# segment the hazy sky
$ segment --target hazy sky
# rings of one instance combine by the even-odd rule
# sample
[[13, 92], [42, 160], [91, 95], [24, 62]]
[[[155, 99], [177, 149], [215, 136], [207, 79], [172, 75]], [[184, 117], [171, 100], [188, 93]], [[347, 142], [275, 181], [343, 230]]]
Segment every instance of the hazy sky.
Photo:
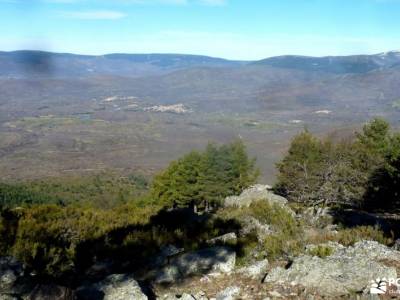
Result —
[[199, 54], [238, 59], [258, 59], [276, 55], [293, 54], [322, 56], [329, 55], [371, 53], [400, 49], [400, 0], [206, 0], [0, 0], [0, 50], [32, 49], [89, 54], [101, 54], [117, 52], [132, 53], [178, 53]]

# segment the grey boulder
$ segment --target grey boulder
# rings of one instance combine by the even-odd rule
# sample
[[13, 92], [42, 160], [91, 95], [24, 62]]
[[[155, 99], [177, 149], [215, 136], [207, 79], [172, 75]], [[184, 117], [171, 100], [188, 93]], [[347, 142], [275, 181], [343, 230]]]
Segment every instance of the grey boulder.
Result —
[[234, 269], [236, 260], [236, 253], [230, 247], [212, 247], [209, 248], [183, 254], [172, 259], [169, 265], [160, 270], [156, 275], [155, 282], [161, 284], [169, 284], [189, 276], [215, 272], [224, 273], [229, 273]]
[[226, 207], [232, 206], [239, 207], [249, 207], [253, 203], [257, 201], [263, 200], [267, 201], [271, 204], [276, 204], [282, 207], [286, 205], [288, 201], [284, 198], [271, 192], [271, 186], [267, 185], [256, 184], [246, 189], [238, 196], [230, 196], [224, 199], [224, 205]]
[[108, 300], [148, 300], [148, 298], [142, 291], [139, 285], [135, 279], [131, 275], [127, 274], [114, 274], [107, 277], [103, 280], [88, 287], [82, 287], [77, 290], [77, 294], [79, 299], [93, 300], [97, 299]]
[[400, 261], [400, 253], [376, 242], [370, 241], [363, 241], [356, 243], [353, 247], [343, 248], [337, 247], [332, 255], [325, 258], [321, 258], [314, 256], [305, 255], [295, 258], [292, 264], [287, 270], [280, 267], [273, 269], [263, 281], [267, 283], [283, 283], [303, 286], [318, 289], [319, 293], [331, 297], [336, 297], [348, 295], [352, 292], [363, 292], [369, 285], [371, 281], [377, 278], [397, 278], [397, 273], [395, 268], [386, 266], [379, 261], [382, 259]]
[[0, 294], [5, 293], [9, 293], [10, 291], [14, 286], [19, 278], [24, 275], [23, 267], [22, 264], [21, 264], [11, 257], [0, 257]]
[[265, 260], [258, 261], [253, 264], [240, 268], [235, 272], [239, 274], [253, 279], [260, 279], [264, 278], [264, 277], [267, 272], [269, 265], [269, 263], [267, 259], [263, 259]]

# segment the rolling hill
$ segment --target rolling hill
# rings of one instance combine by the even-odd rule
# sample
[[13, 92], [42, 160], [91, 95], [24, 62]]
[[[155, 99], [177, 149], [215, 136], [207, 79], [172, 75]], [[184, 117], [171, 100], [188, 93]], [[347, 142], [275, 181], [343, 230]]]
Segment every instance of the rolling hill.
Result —
[[350, 132], [374, 116], [384, 117], [399, 126], [400, 112], [397, 104], [400, 98], [400, 52], [342, 57], [321, 57], [282, 56], [254, 62], [232, 61], [202, 56], [165, 54], [116, 54], [94, 56], [24, 51], [0, 52], [0, 172], [5, 179], [62, 175], [66, 173], [95, 172], [107, 169], [142, 169], [152, 173], [163, 167], [171, 160], [192, 149], [204, 147], [208, 141], [226, 142], [239, 137], [246, 141], [252, 154], [256, 155], [265, 177], [272, 182], [274, 171], [274, 163], [278, 160], [292, 136], [306, 126], [315, 133], [326, 133], [337, 127], [340, 132]]

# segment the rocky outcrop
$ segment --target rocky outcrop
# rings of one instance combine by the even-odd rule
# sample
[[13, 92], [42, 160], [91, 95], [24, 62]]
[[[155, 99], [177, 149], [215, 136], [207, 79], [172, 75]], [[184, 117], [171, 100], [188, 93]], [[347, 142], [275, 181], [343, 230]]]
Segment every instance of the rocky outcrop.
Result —
[[239, 232], [240, 236], [245, 236], [254, 232], [256, 233], [258, 241], [261, 243], [265, 240], [265, 238], [274, 232], [269, 224], [265, 224], [260, 222], [259, 220], [252, 216], [247, 216], [240, 219], [242, 226], [242, 227]]
[[238, 207], [248, 207], [254, 202], [263, 200], [267, 201], [271, 204], [276, 204], [280, 206], [280, 207], [284, 207], [288, 202], [285, 198], [275, 194], [271, 190], [271, 186], [267, 185], [256, 184], [249, 188], [244, 190], [239, 196], [232, 196], [225, 198], [224, 202], [224, 206], [227, 207], [231, 206]]
[[233, 243], [232, 244], [236, 243], [237, 239], [237, 237], [236, 233], [232, 232], [214, 238], [207, 241], [207, 242], [210, 245], [223, 244]]
[[48, 284], [46, 285], [37, 285], [29, 295], [26, 299], [33, 300], [75, 300], [75, 292], [70, 289], [66, 287], [54, 285], [52, 284]]
[[174, 258], [170, 262], [170, 264], [159, 271], [155, 278], [155, 282], [161, 284], [169, 284], [180, 280], [191, 275], [211, 273], [212, 272], [229, 273], [235, 268], [236, 254], [234, 251], [228, 247], [211, 247], [213, 248], [204, 249], [197, 251], [184, 254]]
[[393, 249], [399, 251], [400, 251], [400, 239], [396, 239], [393, 245]]
[[236, 286], [230, 286], [232, 287], [227, 287], [227, 288], [220, 292], [216, 295], [216, 300], [232, 300], [236, 299], [240, 292], [240, 288]]
[[287, 269], [279, 267], [272, 270], [266, 277], [264, 281], [268, 283], [283, 283], [293, 285], [300, 285], [311, 288], [316, 288], [321, 294], [332, 297], [337, 297], [347, 295], [352, 292], [363, 292], [369, 285], [371, 280], [378, 278], [397, 278], [397, 273], [395, 268], [387, 266], [380, 262], [382, 259], [400, 261], [400, 253], [376, 242], [370, 241], [362, 241], [357, 243], [352, 247], [345, 248], [337, 247], [332, 255], [325, 258], [321, 258], [314, 256], [305, 255], [295, 258], [291, 266]]
[[179, 294], [166, 294], [156, 299], [159, 300], [209, 300], [209, 299], [205, 294], [204, 292], [198, 292], [200, 293], [192, 294], [187, 293]]
[[125, 274], [114, 274], [109, 276], [105, 279], [95, 284], [88, 286], [78, 288], [77, 293], [78, 299], [87, 300], [94, 300], [98, 299], [109, 300], [129, 300], [133, 299], [138, 300], [147, 300], [148, 298], [142, 291], [139, 285], [135, 279], [131, 275]]
[[24, 271], [23, 268], [22, 264], [21, 264], [11, 257], [0, 257], [0, 295], [4, 293], [9, 293], [13, 288], [20, 277], [23, 276]]
[[236, 273], [240, 274], [247, 277], [255, 279], [259, 279], [261, 280], [265, 275], [269, 266], [269, 263], [267, 259], [264, 259], [248, 266], [243, 267], [236, 270]]

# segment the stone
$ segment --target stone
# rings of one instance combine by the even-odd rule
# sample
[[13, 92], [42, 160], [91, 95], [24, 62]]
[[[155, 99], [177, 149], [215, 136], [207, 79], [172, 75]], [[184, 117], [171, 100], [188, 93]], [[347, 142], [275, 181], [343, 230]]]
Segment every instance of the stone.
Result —
[[179, 299], [184, 300], [195, 300], [197, 299], [193, 296], [189, 294], [185, 293], [184, 294], [183, 293]]
[[281, 298], [282, 296], [279, 292], [275, 291], [271, 291], [270, 290], [269, 295], [275, 298]]
[[201, 291], [193, 295], [196, 300], [208, 300], [208, 297], [207, 297], [205, 292], [203, 291]]
[[90, 286], [86, 287], [81, 287], [77, 289], [78, 299], [91, 300], [101, 299], [104, 300], [129, 300], [133, 299], [138, 300], [148, 300], [148, 298], [142, 291], [139, 285], [135, 279], [131, 275], [127, 274], [114, 274], [107, 277], [103, 280]]
[[219, 244], [236, 243], [237, 241], [237, 237], [236, 233], [232, 232], [233, 233], [228, 233], [221, 236], [216, 237], [207, 241], [208, 244], [213, 245]]
[[269, 263], [267, 259], [264, 259], [253, 264], [239, 269], [236, 272], [244, 276], [255, 279], [260, 279], [260, 280], [264, 277], [267, 272], [268, 267]]
[[209, 248], [183, 254], [172, 259], [169, 265], [161, 269], [161, 271], [156, 274], [155, 282], [164, 284], [171, 283], [192, 275], [208, 274], [214, 272], [229, 273], [235, 268], [236, 254], [230, 247], [213, 247]]
[[216, 294], [216, 300], [232, 300], [236, 299], [239, 295], [241, 289], [239, 287], [235, 286], [232, 286], [228, 287], [222, 291]]
[[92, 265], [89, 269], [87, 269], [85, 273], [87, 277], [94, 281], [98, 280], [105, 277], [106, 275], [110, 274], [113, 266], [113, 263], [109, 261], [100, 261], [102, 262], [97, 262]]
[[400, 251], [400, 239], [396, 239], [392, 248], [397, 251]]
[[208, 300], [208, 298], [206, 297], [204, 292], [200, 292], [194, 295], [193, 295], [189, 293], [177, 294], [166, 294], [159, 298], [155, 298], [157, 299], [164, 300]]
[[156, 284], [168, 284], [173, 283], [182, 279], [182, 275], [179, 270], [179, 267], [175, 265], [171, 265], [163, 267], [161, 271], [157, 273], [155, 280]]
[[24, 275], [24, 272], [22, 264], [16, 261], [14, 258], [10, 257], [0, 257], [0, 294], [3, 293], [8, 293], [13, 287], [16, 283], [18, 279]]
[[37, 285], [29, 295], [28, 298], [30, 300], [73, 300], [75, 299], [75, 295], [74, 291], [66, 287], [54, 285], [52, 284], [49, 284], [45, 285]]
[[261, 243], [265, 240], [265, 238], [274, 232], [271, 228], [271, 226], [270, 225], [261, 223], [260, 221], [252, 216], [245, 216], [247, 217], [241, 219], [242, 227], [240, 231], [240, 236], [245, 236], [253, 232], [255, 232], [257, 236], [258, 241]]
[[265, 277], [264, 282], [271, 283], [291, 283], [298, 284], [308, 288], [316, 288], [320, 294], [331, 297], [338, 297], [348, 295], [353, 292], [363, 292], [369, 285], [371, 280], [375, 278], [397, 278], [397, 273], [395, 268], [386, 266], [378, 260], [384, 259], [400, 261], [400, 252], [396, 251], [378, 243], [373, 241], [362, 241], [357, 243], [352, 247], [338, 247], [333, 254], [325, 258], [313, 257], [305, 255], [295, 258], [289, 269], [284, 269], [280, 267], [274, 269]]
[[161, 267], [169, 263], [172, 257], [184, 252], [184, 248], [177, 248], [176, 246], [172, 245], [165, 245], [167, 246], [162, 247], [160, 252], [154, 259], [151, 264], [152, 267], [156, 268]]
[[234, 206], [239, 207], [249, 207], [253, 203], [257, 201], [264, 200], [268, 201], [272, 204], [276, 204], [282, 207], [282, 206], [286, 205], [288, 201], [283, 197], [276, 195], [270, 191], [271, 187], [267, 185], [256, 184], [245, 190], [238, 196], [230, 196], [224, 199], [224, 207]]
[[16, 297], [11, 295], [4, 294], [0, 294], [0, 300], [18, 300], [20, 299]]

